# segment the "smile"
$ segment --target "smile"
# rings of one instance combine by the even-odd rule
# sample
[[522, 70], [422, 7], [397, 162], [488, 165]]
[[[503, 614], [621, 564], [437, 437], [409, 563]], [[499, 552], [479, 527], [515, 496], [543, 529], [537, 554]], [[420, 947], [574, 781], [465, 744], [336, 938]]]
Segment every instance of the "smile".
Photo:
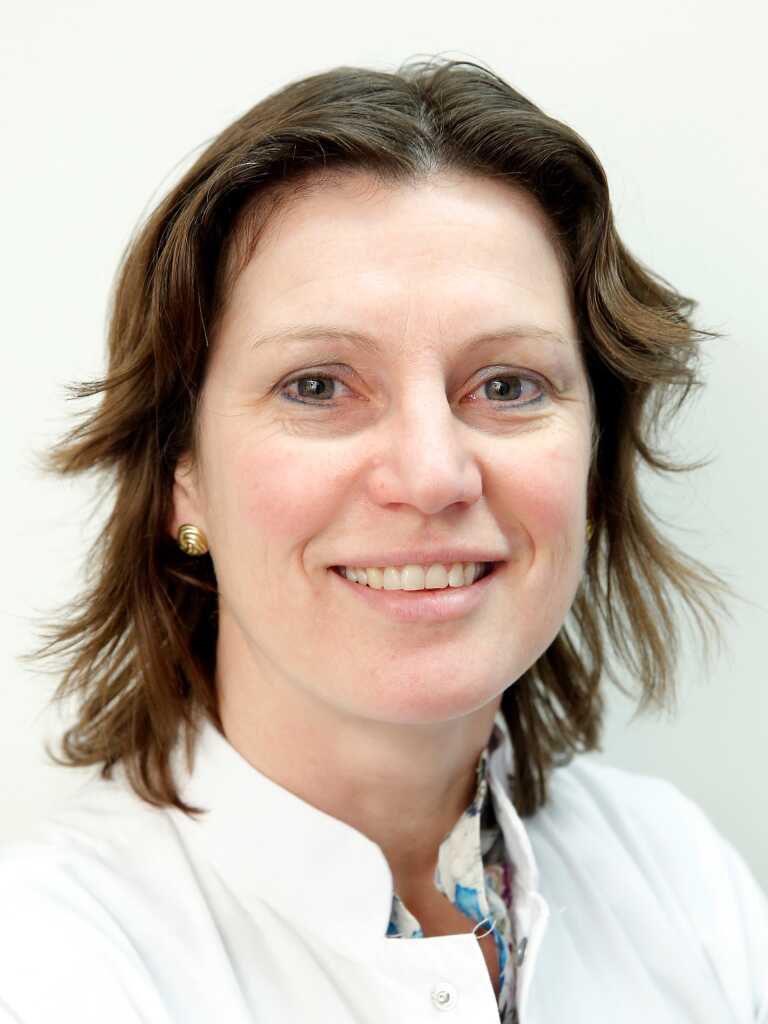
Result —
[[426, 566], [411, 564], [400, 567], [389, 566], [379, 568], [371, 567], [367, 568], [336, 566], [332, 568], [347, 579], [372, 589], [415, 591], [454, 588], [471, 585], [490, 572], [495, 563], [491, 562], [458, 562], [450, 564], [437, 563]]
[[479, 574], [473, 583], [430, 589], [376, 589], [365, 583], [354, 582], [342, 574], [343, 567], [335, 566], [328, 571], [342, 589], [341, 593], [358, 600], [378, 615], [401, 622], [422, 622], [447, 621], [461, 618], [478, 609], [503, 575], [501, 571], [506, 562], [483, 563]]

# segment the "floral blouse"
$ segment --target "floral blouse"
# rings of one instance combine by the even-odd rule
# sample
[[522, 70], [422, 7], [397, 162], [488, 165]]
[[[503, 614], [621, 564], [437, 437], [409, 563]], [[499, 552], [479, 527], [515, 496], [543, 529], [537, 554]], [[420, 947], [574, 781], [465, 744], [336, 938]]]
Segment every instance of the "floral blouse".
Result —
[[[512, 914], [511, 916], [513, 867], [509, 860], [503, 834], [496, 820], [493, 796], [487, 781], [487, 765], [490, 754], [508, 735], [503, 715], [497, 714], [491, 736], [478, 761], [475, 797], [440, 845], [434, 879], [436, 887], [463, 913], [477, 922], [475, 932], [481, 937], [492, 931], [496, 942], [499, 966], [499, 1011], [501, 1024], [513, 1024], [517, 1019], [514, 1003], [514, 966], [511, 952], [515, 947]], [[394, 938], [424, 938], [423, 931], [419, 923], [398, 895], [394, 892], [387, 936]], [[518, 958], [525, 950], [520, 950], [515, 952]]]

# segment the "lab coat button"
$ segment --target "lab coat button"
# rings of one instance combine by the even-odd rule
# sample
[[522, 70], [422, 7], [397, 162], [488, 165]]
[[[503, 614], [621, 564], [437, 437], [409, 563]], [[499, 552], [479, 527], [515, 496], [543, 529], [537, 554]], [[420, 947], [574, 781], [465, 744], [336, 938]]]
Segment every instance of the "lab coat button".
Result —
[[528, 941], [527, 937], [524, 937], [517, 946], [516, 951], [516, 962], [517, 966], [521, 966], [524, 960]]
[[449, 983], [445, 982], [441, 982], [434, 986], [431, 995], [434, 1006], [441, 1011], [451, 1010], [455, 1007], [458, 999], [456, 989]]

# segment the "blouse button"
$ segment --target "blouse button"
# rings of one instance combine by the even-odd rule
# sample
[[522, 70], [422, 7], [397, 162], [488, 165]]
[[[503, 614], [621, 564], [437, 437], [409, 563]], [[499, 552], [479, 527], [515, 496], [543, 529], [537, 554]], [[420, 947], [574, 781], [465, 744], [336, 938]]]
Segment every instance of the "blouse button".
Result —
[[434, 1006], [441, 1011], [447, 1011], [455, 1008], [457, 1001], [457, 992], [453, 985], [446, 982], [439, 982], [432, 990], [431, 996]]

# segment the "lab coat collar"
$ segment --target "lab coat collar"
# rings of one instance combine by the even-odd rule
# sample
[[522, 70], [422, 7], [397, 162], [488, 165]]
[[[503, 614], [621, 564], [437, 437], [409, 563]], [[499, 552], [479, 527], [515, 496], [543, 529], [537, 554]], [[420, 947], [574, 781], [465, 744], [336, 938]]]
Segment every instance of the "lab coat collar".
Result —
[[[204, 844], [211, 861], [245, 906], [269, 904], [280, 914], [340, 949], [354, 950], [363, 941], [386, 937], [392, 907], [393, 877], [382, 849], [358, 830], [320, 810], [278, 784], [249, 764], [207, 718], [200, 722], [190, 771], [181, 739], [172, 752], [172, 767], [182, 800], [207, 812], [193, 819], [175, 808], [169, 809], [181, 832], [192, 842]], [[487, 772], [496, 814], [517, 872], [516, 897], [525, 902], [537, 885], [538, 873], [527, 833], [509, 797], [505, 773], [513, 771], [512, 747], [504, 716], [499, 709], [493, 726], [501, 730], [501, 739], [490, 753]]]

